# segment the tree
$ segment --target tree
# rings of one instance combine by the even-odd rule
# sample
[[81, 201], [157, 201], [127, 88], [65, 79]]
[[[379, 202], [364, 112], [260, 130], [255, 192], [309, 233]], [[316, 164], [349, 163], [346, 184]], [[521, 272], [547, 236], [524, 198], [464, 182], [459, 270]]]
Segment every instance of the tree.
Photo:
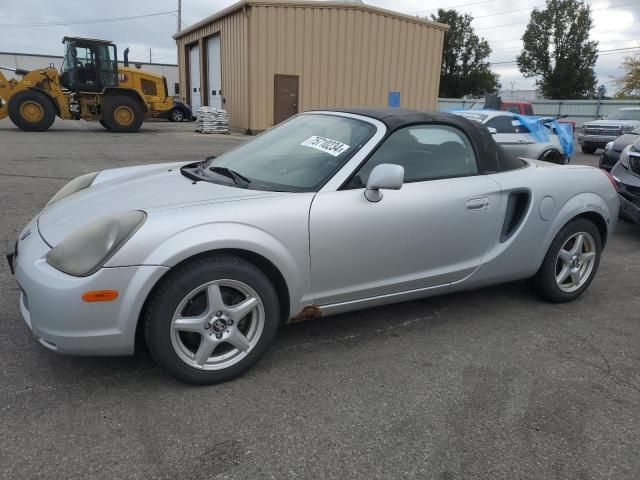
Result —
[[599, 85], [596, 91], [596, 94], [597, 98], [602, 99], [606, 98], [607, 90], [605, 85], [604, 84], [600, 84], [602, 85]]
[[640, 95], [640, 56], [627, 56], [622, 64], [623, 76], [615, 80], [615, 83], [618, 89], [616, 93], [616, 97], [627, 97]]
[[518, 67], [525, 77], [538, 77], [536, 84], [543, 96], [553, 99], [571, 99], [588, 97], [594, 94], [597, 81], [594, 68], [598, 55], [598, 42], [589, 40], [589, 34], [593, 24], [590, 6], [578, 0], [547, 0], [546, 7], [541, 10], [536, 8], [532, 11], [529, 23], [523, 36], [523, 50], [517, 58]]
[[477, 36], [471, 24], [473, 17], [467, 14], [462, 15], [455, 10], [438, 9], [437, 16], [431, 15], [432, 20], [449, 25], [450, 29], [445, 33], [439, 95], [443, 97], [458, 98], [466, 95], [477, 96], [487, 93], [495, 93], [500, 87], [497, 74], [491, 71], [487, 59], [491, 53], [491, 49], [487, 41]]

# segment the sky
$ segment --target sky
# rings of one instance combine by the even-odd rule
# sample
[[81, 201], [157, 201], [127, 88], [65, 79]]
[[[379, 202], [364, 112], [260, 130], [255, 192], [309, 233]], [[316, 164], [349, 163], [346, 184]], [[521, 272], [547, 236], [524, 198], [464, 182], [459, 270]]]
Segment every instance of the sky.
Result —
[[[150, 51], [153, 62], [176, 63], [176, 48], [172, 36], [177, 26], [177, 0], [82, 0], [0, 0], [0, 51], [62, 55], [61, 39], [66, 35], [108, 39], [115, 42], [121, 51], [130, 46], [130, 60], [149, 61]], [[364, 0], [368, 4], [413, 15], [428, 16], [438, 8], [455, 8], [474, 17], [473, 25], [477, 34], [489, 41], [493, 51], [490, 60], [494, 71], [499, 74], [503, 89], [525, 90], [534, 88], [535, 79], [524, 79], [513, 62], [521, 49], [521, 39], [532, 8], [544, 6], [545, 0], [441, 0], [437, 2], [421, 0]], [[606, 85], [609, 95], [616, 91], [611, 79], [621, 76], [620, 66], [625, 55], [640, 51], [640, 31], [633, 33], [640, 17], [640, 0], [586, 0], [592, 7], [595, 24], [590, 38], [600, 42], [601, 53], [596, 65], [597, 83]], [[234, 0], [182, 0], [182, 19], [184, 28], [234, 3]], [[170, 13], [121, 21], [104, 22], [103, 19], [148, 15], [162, 12]], [[622, 52], [605, 52], [611, 49], [630, 49]], [[75, 22], [70, 25], [54, 25], [68, 22]]]

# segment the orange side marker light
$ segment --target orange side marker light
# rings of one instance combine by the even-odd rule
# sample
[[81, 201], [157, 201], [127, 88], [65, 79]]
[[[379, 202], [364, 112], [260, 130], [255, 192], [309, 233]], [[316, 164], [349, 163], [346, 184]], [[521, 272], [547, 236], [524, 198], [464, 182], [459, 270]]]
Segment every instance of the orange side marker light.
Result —
[[94, 290], [82, 293], [82, 299], [86, 302], [96, 302], [113, 301], [118, 297], [119, 293], [117, 290]]

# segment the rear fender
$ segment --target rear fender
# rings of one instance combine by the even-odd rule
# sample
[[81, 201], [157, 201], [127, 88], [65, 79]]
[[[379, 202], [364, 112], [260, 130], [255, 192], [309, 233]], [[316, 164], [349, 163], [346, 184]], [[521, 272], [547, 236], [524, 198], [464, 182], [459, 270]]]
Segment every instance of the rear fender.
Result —
[[128, 96], [135, 99], [139, 102], [143, 109], [146, 114], [148, 111], [148, 106], [143, 96], [137, 89], [133, 88], [108, 87], [104, 89], [103, 94], [106, 100], [108, 97], [120, 95]]
[[[557, 213], [548, 231], [543, 244], [544, 248], [539, 253], [538, 265], [541, 265], [548, 250], [555, 237], [564, 226], [573, 219], [578, 216], [586, 214], [597, 214], [603, 219], [606, 226], [607, 236], [613, 228], [613, 225], [617, 218], [617, 212], [611, 212], [606, 202], [601, 196], [594, 193], [585, 192], [577, 195], [568, 200]], [[611, 190], [614, 196], [613, 188]], [[603, 241], [607, 240], [604, 237]]]

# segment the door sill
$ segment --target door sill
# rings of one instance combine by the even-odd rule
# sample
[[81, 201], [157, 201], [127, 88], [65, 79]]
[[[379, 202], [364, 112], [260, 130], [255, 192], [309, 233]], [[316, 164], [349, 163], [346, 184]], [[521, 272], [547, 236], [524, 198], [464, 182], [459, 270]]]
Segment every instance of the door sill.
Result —
[[407, 301], [443, 294], [450, 288], [451, 283], [440, 285], [381, 295], [367, 298], [335, 303], [331, 304], [321, 305], [320, 310], [323, 316], [325, 316], [368, 308]]

